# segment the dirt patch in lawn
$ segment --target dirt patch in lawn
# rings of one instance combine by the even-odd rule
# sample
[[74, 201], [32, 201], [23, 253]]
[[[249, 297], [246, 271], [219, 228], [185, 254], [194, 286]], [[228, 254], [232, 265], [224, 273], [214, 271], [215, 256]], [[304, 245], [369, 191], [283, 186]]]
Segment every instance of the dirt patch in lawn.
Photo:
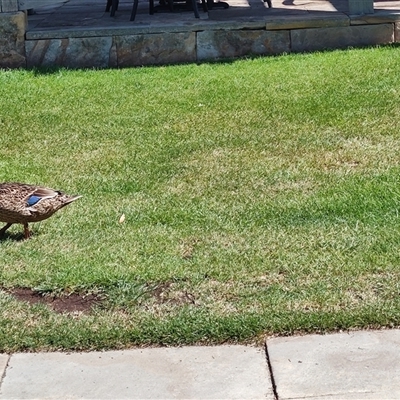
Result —
[[172, 282], [164, 282], [166, 283], [159, 284], [151, 293], [155, 300], [156, 304], [169, 304], [176, 305], [191, 304], [196, 305], [196, 300], [194, 294], [190, 293], [186, 290], [180, 290], [175, 288], [175, 284]]
[[62, 313], [71, 313], [80, 312], [87, 313], [91, 311], [94, 306], [99, 305], [102, 301], [101, 297], [94, 294], [62, 293], [52, 294], [39, 292], [29, 288], [15, 288], [11, 289], [1, 289], [3, 290], [11, 295], [18, 300], [27, 302], [30, 304], [45, 304], [52, 308], [55, 312]]

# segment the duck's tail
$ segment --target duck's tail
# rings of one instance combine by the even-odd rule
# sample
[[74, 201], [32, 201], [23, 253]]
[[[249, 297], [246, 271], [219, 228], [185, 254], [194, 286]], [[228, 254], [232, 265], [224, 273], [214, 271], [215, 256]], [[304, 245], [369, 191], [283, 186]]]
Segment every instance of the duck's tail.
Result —
[[81, 195], [74, 195], [76, 196], [71, 196], [65, 199], [64, 202], [63, 206], [65, 206], [69, 204], [82, 197], [84, 196]]
[[68, 204], [84, 196], [80, 195], [74, 195], [76, 196], [72, 196], [68, 198], [66, 203]]

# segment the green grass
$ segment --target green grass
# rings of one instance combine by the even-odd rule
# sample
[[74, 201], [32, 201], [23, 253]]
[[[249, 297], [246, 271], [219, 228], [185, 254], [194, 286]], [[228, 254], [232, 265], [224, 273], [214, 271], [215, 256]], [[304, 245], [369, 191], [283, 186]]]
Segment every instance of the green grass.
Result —
[[[105, 300], [90, 313], [57, 314], [45, 305], [28, 305], [0, 290], [0, 351], [121, 348], [134, 345], [175, 345], [200, 343], [257, 342], [267, 335], [400, 325], [400, 176], [400, 47], [377, 48], [252, 59], [227, 63], [94, 71], [0, 71], [0, 181], [33, 182], [84, 196], [48, 220], [32, 226], [35, 235], [28, 241], [17, 240], [22, 226], [13, 226], [8, 236], [0, 242], [0, 285], [5, 289], [25, 287], [53, 293], [99, 293]], [[120, 215], [126, 215], [125, 222], [119, 223]]]

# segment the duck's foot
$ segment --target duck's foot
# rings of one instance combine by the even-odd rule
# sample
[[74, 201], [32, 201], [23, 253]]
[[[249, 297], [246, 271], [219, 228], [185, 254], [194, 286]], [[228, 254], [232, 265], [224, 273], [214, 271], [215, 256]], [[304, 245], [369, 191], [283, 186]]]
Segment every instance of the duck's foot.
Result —
[[0, 230], [0, 237], [3, 237], [6, 231], [12, 224], [13, 223], [8, 223], [1, 229]]

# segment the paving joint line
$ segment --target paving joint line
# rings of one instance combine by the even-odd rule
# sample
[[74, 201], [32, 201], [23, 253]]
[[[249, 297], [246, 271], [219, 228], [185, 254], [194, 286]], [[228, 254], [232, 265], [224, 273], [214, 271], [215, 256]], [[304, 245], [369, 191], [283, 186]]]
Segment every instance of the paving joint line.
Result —
[[8, 357], [6, 363], [3, 373], [0, 376], [0, 395], [1, 393], [1, 388], [3, 381], [6, 376], [6, 372], [9, 366], [9, 365], [11, 358], [11, 354], [7, 354]]
[[269, 373], [271, 381], [272, 387], [273, 392], [275, 400], [279, 400], [278, 391], [277, 393], [277, 388], [273, 372], [272, 364], [270, 358], [268, 350], [267, 340], [265, 340], [264, 348], [265, 352], [266, 359]]

